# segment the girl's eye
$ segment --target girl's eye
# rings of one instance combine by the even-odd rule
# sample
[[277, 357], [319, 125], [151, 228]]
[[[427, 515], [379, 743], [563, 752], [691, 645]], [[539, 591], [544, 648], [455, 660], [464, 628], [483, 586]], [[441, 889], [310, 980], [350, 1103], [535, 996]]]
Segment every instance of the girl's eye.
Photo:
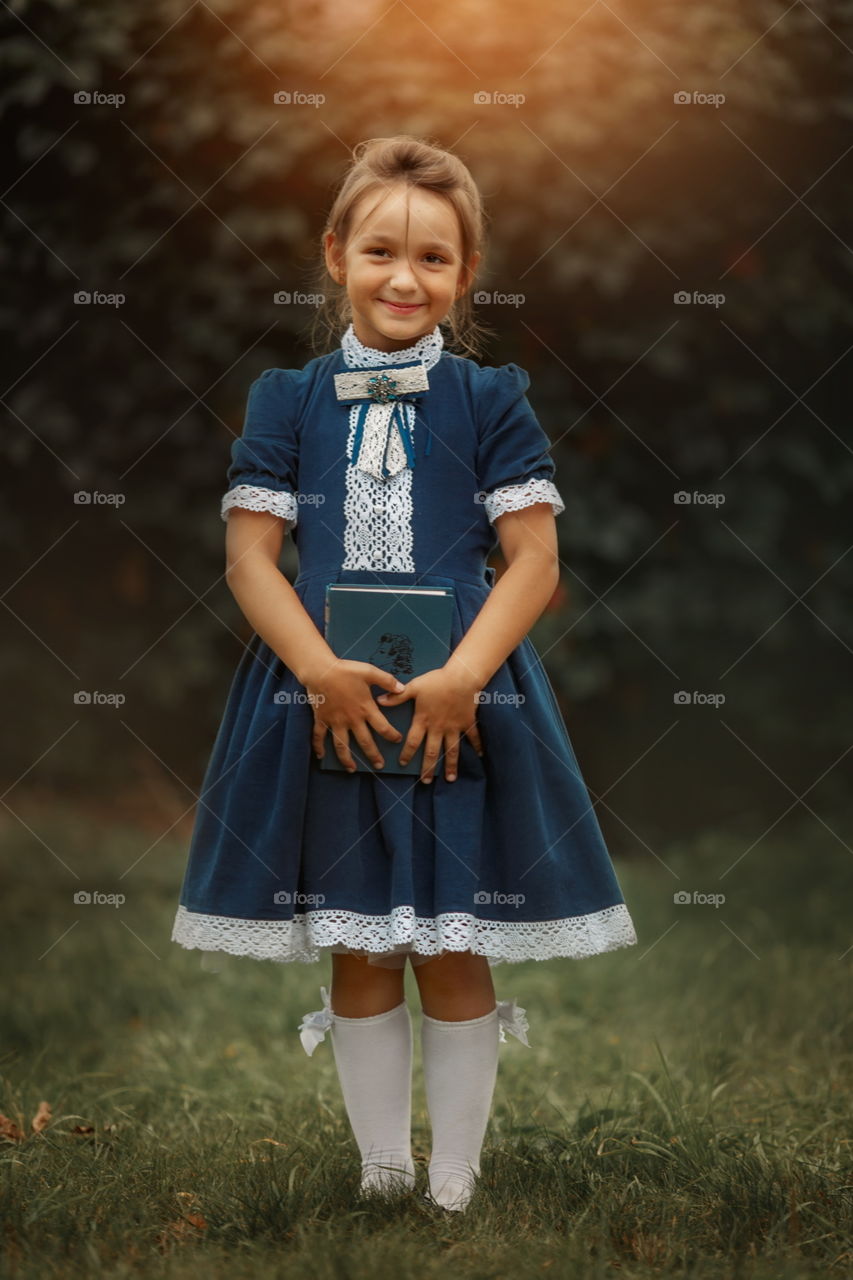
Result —
[[[442, 256], [436, 253], [430, 253], [425, 255], [426, 258], [433, 259], [440, 264], [444, 264], [445, 260]], [[388, 252], [388, 249], [378, 247], [367, 250], [368, 255], [377, 254], [383, 254]]]

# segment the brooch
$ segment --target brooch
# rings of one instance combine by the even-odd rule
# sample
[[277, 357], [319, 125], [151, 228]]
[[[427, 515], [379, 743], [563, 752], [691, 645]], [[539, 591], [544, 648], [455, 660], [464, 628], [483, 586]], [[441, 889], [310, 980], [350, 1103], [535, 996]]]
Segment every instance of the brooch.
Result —
[[[353, 444], [352, 464], [381, 481], [416, 463], [414, 449], [406, 416], [405, 404], [415, 405], [417, 398], [429, 389], [427, 370], [422, 363], [393, 367], [393, 376], [384, 370], [352, 370], [334, 375], [337, 399], [341, 402], [359, 405]], [[429, 453], [430, 439], [428, 434], [425, 454]]]

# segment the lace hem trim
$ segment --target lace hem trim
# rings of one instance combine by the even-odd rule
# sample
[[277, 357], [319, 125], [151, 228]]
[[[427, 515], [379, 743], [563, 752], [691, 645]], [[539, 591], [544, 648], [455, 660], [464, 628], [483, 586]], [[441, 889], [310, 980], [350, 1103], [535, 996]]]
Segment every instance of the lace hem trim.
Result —
[[554, 483], [546, 478], [532, 478], [520, 484], [502, 487], [485, 496], [484, 505], [488, 519], [492, 523], [498, 517], [506, 512], [515, 511], [542, 502], [550, 502], [555, 516], [561, 514], [566, 508]]
[[253, 511], [268, 512], [284, 519], [289, 527], [296, 526], [298, 515], [298, 506], [296, 496], [289, 492], [280, 492], [262, 487], [243, 484], [236, 486], [224, 494], [221, 503], [221, 518], [226, 521], [231, 508], [236, 507]]
[[396, 907], [389, 916], [370, 916], [346, 910], [312, 910], [288, 920], [260, 920], [195, 913], [179, 905], [170, 940], [188, 949], [223, 952], [283, 963], [294, 961], [310, 963], [320, 960], [321, 948], [341, 944], [374, 952], [386, 952], [395, 945], [408, 944], [421, 955], [436, 955], [445, 950], [468, 950], [486, 956], [491, 963], [562, 957], [581, 958], [633, 945], [637, 942], [634, 926], [624, 902], [585, 915], [547, 921], [507, 922], [484, 919], [462, 912], [444, 913], [435, 918], [417, 918], [411, 905]]

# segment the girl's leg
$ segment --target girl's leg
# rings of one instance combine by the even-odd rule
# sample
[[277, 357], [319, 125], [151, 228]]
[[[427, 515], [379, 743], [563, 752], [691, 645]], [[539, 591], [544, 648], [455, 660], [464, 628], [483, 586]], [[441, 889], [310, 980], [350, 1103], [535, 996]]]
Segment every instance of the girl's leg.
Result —
[[464, 1210], [473, 1193], [484, 1136], [490, 1112], [497, 1070], [499, 1026], [495, 995], [487, 959], [468, 952], [447, 953], [414, 967], [423, 1006], [422, 1041], [425, 1087], [432, 1128], [433, 1142], [429, 1170], [430, 1194], [446, 1209]]
[[412, 1025], [404, 994], [404, 971], [370, 965], [365, 957], [334, 955], [331, 1000], [333, 1016], [330, 1034], [345, 1106], [362, 1159], [361, 1190], [405, 1190], [413, 1188], [415, 1179], [411, 1150], [411, 1095]]

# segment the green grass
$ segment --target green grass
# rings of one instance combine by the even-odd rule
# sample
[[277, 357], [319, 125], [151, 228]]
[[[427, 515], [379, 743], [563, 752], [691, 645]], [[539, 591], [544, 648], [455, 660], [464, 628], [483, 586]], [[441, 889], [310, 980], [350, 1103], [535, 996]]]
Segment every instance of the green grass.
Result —
[[[503, 1046], [479, 1189], [466, 1214], [443, 1215], [412, 1196], [391, 1205], [359, 1203], [357, 1154], [345, 1117], [328, 1039], [307, 1059], [295, 1029], [303, 1013], [320, 1007], [319, 987], [329, 981], [329, 964], [279, 966], [226, 956], [217, 974], [168, 940], [185, 858], [185, 837], [160, 842], [120, 881], [120, 875], [152, 842], [136, 828], [103, 825], [61, 809], [27, 819], [38, 840], [15, 821], [6, 827], [0, 1111], [27, 1133], [24, 1140], [0, 1143], [1, 1274], [25, 1277], [271, 1277], [290, 1272], [318, 1280], [347, 1277], [661, 1276], [789, 1278], [852, 1273], [850, 1081], [850, 912], [853, 857], [817, 820], [777, 827], [721, 878], [754, 837], [722, 834], [655, 851], [679, 878], [651, 858], [619, 863], [618, 871], [642, 939], [638, 948], [584, 960], [504, 965], [493, 970], [498, 998], [514, 997], [527, 1011], [531, 1049], [510, 1037]], [[406, 977], [416, 1034], [413, 1144], [423, 1186], [430, 1141], [418, 1049], [419, 1005], [411, 972]], [[79, 908], [71, 896], [80, 887], [127, 894], [123, 908]], [[675, 905], [675, 889], [726, 892], [724, 906]], [[52, 1122], [39, 1134], [28, 1129], [42, 1099], [52, 1106]]]

